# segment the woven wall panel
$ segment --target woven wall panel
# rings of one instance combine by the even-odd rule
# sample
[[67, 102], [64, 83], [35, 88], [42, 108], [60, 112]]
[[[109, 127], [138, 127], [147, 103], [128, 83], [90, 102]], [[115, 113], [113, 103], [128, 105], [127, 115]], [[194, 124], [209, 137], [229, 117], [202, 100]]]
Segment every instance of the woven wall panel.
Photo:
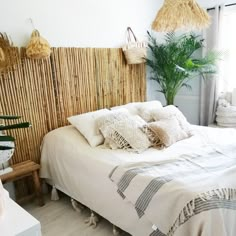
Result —
[[[10, 132], [16, 137], [16, 148], [13, 159], [10, 161], [14, 164], [30, 159], [37, 162], [40, 162], [40, 146], [43, 136], [51, 130], [68, 124], [66, 117], [73, 115], [96, 110], [101, 108], [113, 106], [135, 101], [144, 101], [146, 92], [145, 69], [145, 65], [126, 65], [121, 49], [70, 48], [53, 48], [51, 57], [45, 60], [39, 60], [23, 59], [20, 67], [16, 70], [0, 77], [0, 114], [17, 114], [22, 115], [23, 119], [32, 123], [32, 128], [15, 130]], [[25, 59], [25, 49], [21, 48], [21, 57]]]

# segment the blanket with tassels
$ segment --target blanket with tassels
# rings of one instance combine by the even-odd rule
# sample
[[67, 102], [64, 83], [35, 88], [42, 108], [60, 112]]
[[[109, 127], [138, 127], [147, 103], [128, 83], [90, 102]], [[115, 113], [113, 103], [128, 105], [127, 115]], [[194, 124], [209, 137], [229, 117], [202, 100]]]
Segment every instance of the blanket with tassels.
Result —
[[[200, 216], [207, 218], [202, 221], [205, 222], [212, 221], [213, 217], [210, 215], [220, 211], [220, 218], [225, 214], [225, 218], [230, 216], [224, 213], [228, 211], [236, 217], [236, 146], [208, 148], [210, 149], [198, 153], [182, 155], [176, 158], [171, 158], [167, 160], [156, 162], [141, 162], [117, 166], [112, 171], [108, 177], [116, 184], [118, 194], [132, 203], [139, 219], [146, 217], [152, 224], [152, 232], [149, 236], [164, 236], [179, 235], [184, 236], [184, 232], [188, 232], [186, 235], [203, 235], [221, 235], [221, 233], [212, 233], [202, 234], [203, 229], [195, 229], [199, 231], [194, 233], [194, 220]], [[184, 229], [185, 225], [192, 226], [191, 231]], [[217, 232], [217, 222], [214, 226]], [[230, 219], [222, 219], [227, 222]], [[203, 224], [198, 222], [199, 226]], [[232, 235], [236, 235], [235, 231]]]

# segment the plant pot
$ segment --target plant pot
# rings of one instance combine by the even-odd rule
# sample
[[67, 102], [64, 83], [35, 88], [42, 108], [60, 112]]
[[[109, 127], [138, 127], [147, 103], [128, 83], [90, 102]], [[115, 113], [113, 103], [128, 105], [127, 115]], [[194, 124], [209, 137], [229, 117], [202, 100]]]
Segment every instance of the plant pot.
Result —
[[3, 188], [1, 181], [0, 179], [0, 222], [4, 216], [5, 212], [5, 200], [6, 196], [4, 195], [6, 195]]
[[0, 175], [5, 174], [12, 171], [12, 168], [10, 167], [4, 168], [7, 166], [3, 165], [10, 160], [13, 154], [15, 149], [14, 150], [14, 142], [1, 142], [1, 145], [12, 147], [13, 147], [12, 149], [6, 150], [0, 150]]

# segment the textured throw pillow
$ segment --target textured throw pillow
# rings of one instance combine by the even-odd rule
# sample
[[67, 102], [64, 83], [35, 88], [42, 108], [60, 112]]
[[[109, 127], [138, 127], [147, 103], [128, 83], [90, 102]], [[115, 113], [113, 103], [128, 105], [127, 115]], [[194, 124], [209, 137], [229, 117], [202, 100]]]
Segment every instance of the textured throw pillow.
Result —
[[178, 121], [181, 128], [189, 135], [191, 135], [191, 126], [184, 115], [183, 114], [178, 108], [172, 105], [170, 105], [168, 106], [153, 110], [152, 115], [154, 121], [157, 121], [165, 119], [176, 118]]
[[149, 123], [143, 126], [143, 130], [145, 131], [147, 130], [146, 134], [149, 136], [150, 140], [154, 140], [153, 146], [161, 148], [164, 146], [167, 147], [175, 143], [176, 142], [189, 137], [189, 136], [181, 127], [178, 121], [175, 117], [171, 117], [173, 118], [158, 121]]
[[148, 124], [145, 124], [141, 129], [147, 136], [150, 142], [152, 147], [156, 147], [160, 149], [160, 148], [164, 147], [164, 146], [160, 139], [150, 128]]
[[100, 132], [97, 126], [97, 119], [102, 116], [110, 113], [111, 112], [107, 109], [103, 109], [95, 111], [74, 116], [67, 118], [70, 123], [76, 128], [80, 131], [81, 134], [85, 137], [89, 144], [93, 147], [95, 147], [103, 143], [104, 142], [104, 138]]
[[142, 132], [141, 128], [146, 122], [138, 116], [132, 116], [126, 113], [119, 113], [118, 111], [111, 114], [100, 118], [98, 124], [102, 133], [105, 138], [105, 142], [110, 148], [115, 149], [119, 148], [124, 149], [132, 150], [139, 153], [147, 149], [151, 144], [147, 136]]
[[107, 146], [112, 149], [116, 149], [121, 148], [121, 149], [130, 148], [129, 144], [121, 137], [119, 137], [117, 133], [113, 132], [114, 133], [107, 133], [111, 130], [107, 128], [111, 126], [112, 126], [114, 122], [117, 122], [122, 120], [125, 119], [130, 116], [129, 112], [128, 110], [124, 108], [119, 108], [121, 109], [112, 110], [109, 114], [101, 116], [98, 120], [97, 118], [97, 126], [100, 131], [105, 139], [104, 145]]
[[153, 120], [152, 114], [152, 110], [157, 108], [161, 108], [162, 106], [161, 102], [156, 100], [152, 101], [142, 102], [137, 102], [129, 103], [124, 105], [113, 107], [112, 106], [111, 110], [116, 110], [124, 108], [128, 110], [131, 115], [138, 115], [147, 122], [149, 122]]
[[116, 110], [123, 109], [123, 108], [128, 110], [129, 113], [133, 115], [138, 115], [139, 105], [142, 103], [140, 102], [132, 102], [134, 103], [130, 103], [123, 105], [112, 107], [111, 106], [111, 110]]
[[154, 121], [153, 116], [153, 112], [157, 109], [163, 108], [162, 107], [162, 105], [160, 101], [154, 100], [156, 101], [150, 101], [141, 103], [138, 107], [138, 115], [147, 122], [149, 122]]

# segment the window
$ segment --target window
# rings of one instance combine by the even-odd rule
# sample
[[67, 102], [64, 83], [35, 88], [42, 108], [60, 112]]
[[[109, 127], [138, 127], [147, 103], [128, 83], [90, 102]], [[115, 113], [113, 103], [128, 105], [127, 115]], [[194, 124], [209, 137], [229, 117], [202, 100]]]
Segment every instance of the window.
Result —
[[224, 54], [223, 59], [219, 64], [220, 68], [219, 75], [220, 80], [219, 87], [220, 91], [227, 91], [231, 92], [235, 87], [236, 89], [236, 26], [235, 28], [236, 22], [236, 6], [228, 6], [230, 7], [225, 7], [222, 19], [220, 25], [221, 30], [220, 49]]

